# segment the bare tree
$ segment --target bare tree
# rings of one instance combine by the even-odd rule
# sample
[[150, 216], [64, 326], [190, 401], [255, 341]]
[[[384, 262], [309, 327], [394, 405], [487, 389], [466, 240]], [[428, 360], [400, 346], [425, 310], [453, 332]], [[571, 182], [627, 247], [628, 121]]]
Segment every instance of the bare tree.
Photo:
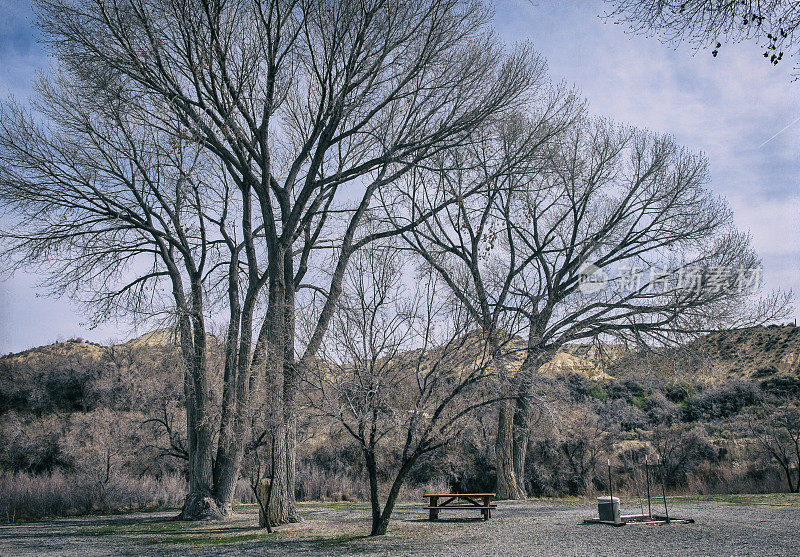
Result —
[[687, 473], [695, 469], [706, 460], [712, 460], [716, 459], [716, 451], [703, 427], [686, 424], [674, 424], [669, 426], [656, 426], [651, 432], [649, 441], [655, 453], [655, 463], [667, 487], [673, 487], [685, 483]]
[[785, 475], [790, 492], [796, 493], [800, 492], [800, 409], [796, 403], [791, 403], [780, 405], [767, 405], [763, 408], [753, 412], [749, 419], [750, 431], [767, 454], [780, 465]]
[[[208, 370], [207, 283], [216, 270], [221, 240], [214, 232], [232, 200], [218, 182], [218, 173], [199, 147], [177, 139], [154, 123], [147, 106], [132, 99], [124, 103], [113, 89], [88, 96], [81, 86], [69, 82], [69, 74], [39, 84], [36, 108], [43, 123], [18, 106], [7, 105], [0, 116], [0, 197], [14, 224], [3, 235], [7, 245], [4, 254], [12, 270], [35, 264], [49, 277], [46, 284], [54, 294], [72, 294], [85, 303], [95, 321], [123, 315], [141, 319], [167, 317], [175, 327], [185, 369], [184, 392], [186, 403], [190, 490], [208, 499], [211, 488], [212, 443], [215, 417]], [[214, 504], [204, 507], [216, 516]]]
[[608, 434], [598, 425], [596, 416], [588, 412], [573, 412], [568, 416], [564, 417], [564, 422], [559, 425], [559, 446], [568, 466], [572, 478], [569, 484], [571, 489], [579, 493], [587, 493], [596, 474], [600, 453], [607, 441]]
[[614, 7], [607, 17], [630, 25], [634, 31], [657, 34], [671, 42], [687, 41], [699, 48], [712, 48], [712, 54], [716, 57], [724, 41], [739, 41], [753, 39], [764, 47], [763, 57], [775, 66], [783, 59], [784, 53], [795, 55], [797, 48], [797, 34], [800, 27], [800, 5], [794, 0], [728, 0], [712, 2], [707, 0], [664, 0], [652, 1], [630, 0], [605, 0]]
[[[66, 209], [55, 238], [108, 229], [101, 240], [85, 241], [81, 259], [27, 244], [40, 261], [60, 261], [60, 284], [89, 286], [81, 269], [89, 268], [101, 286], [138, 266], [120, 264], [151, 253], [160, 259], [146, 272], [92, 302], [113, 301], [120, 310], [144, 310], [147, 303], [163, 303], [150, 279], [169, 278], [175, 305], [160, 306], [179, 317], [179, 337], [187, 362], [187, 399], [191, 484], [182, 516], [189, 518], [228, 513], [251, 426], [253, 405], [272, 410], [261, 422], [277, 439], [275, 496], [279, 522], [294, 519], [294, 402], [300, 374], [317, 352], [337, 302], [346, 265], [353, 251], [390, 231], [361, 235], [360, 224], [372, 209], [377, 192], [438, 151], [469, 142], [474, 129], [523, 102], [542, 65], [526, 44], [506, 54], [488, 28], [489, 10], [478, 2], [458, 0], [321, 2], [293, 0], [206, 0], [190, 5], [169, 0], [41, 0], [37, 2], [40, 25], [65, 75], [59, 84], [81, 103], [96, 99], [75, 131], [58, 94], [44, 95], [39, 108], [55, 120], [69, 148], [63, 147], [21, 117], [4, 129], [4, 161], [26, 168], [6, 175], [7, 200], [17, 198], [14, 188], [30, 189], [30, 206], [14, 205], [22, 224], [52, 200], [41, 193], [79, 184], [85, 191], [65, 198], [80, 201], [91, 216], [81, 221]], [[214, 180], [202, 194], [180, 202], [164, 195], [179, 182], [200, 183], [183, 160], [180, 180], [142, 179], [156, 170], [141, 158], [151, 150], [110, 147], [81, 130], [112, 110], [147, 122], [159, 153], [174, 144], [213, 171]], [[219, 286], [229, 315], [218, 443], [214, 445], [208, 375], [203, 364], [207, 312], [202, 293]], [[313, 291], [322, 293], [314, 330], [302, 350], [295, 342], [295, 304], [307, 273], [321, 252], [333, 258], [328, 282]], [[160, 230], [162, 218], [170, 228], [186, 207], [194, 207], [192, 233]], [[129, 204], [115, 201], [105, 188], [121, 180], [122, 175]], [[97, 135], [123, 139], [114, 116]], [[71, 163], [71, 150], [87, 151], [79, 166]], [[24, 150], [13, 143], [20, 130], [28, 135]], [[151, 195], [143, 203], [135, 196], [142, 185]], [[119, 164], [125, 167], [116, 173], [94, 167]], [[118, 254], [104, 267], [101, 263], [107, 253]], [[215, 201], [214, 210], [206, 210], [207, 198]]]
[[[503, 376], [505, 388], [522, 379], [520, 374], [513, 380], [506, 369], [506, 356], [500, 348], [516, 330], [518, 317], [506, 311], [506, 301], [515, 278], [529, 262], [512, 250], [507, 258], [490, 258], [490, 252], [502, 238], [503, 220], [509, 222], [512, 183], [516, 173], [536, 173], [549, 158], [554, 145], [583, 109], [572, 92], [543, 83], [530, 114], [516, 113], [484, 130], [479, 140], [468, 146], [451, 150], [434, 159], [427, 167], [415, 173], [411, 178], [423, 195], [401, 195], [388, 206], [406, 208], [388, 217], [403, 234], [410, 247], [438, 274], [480, 327], [492, 348], [493, 357]], [[506, 396], [500, 410], [497, 444], [498, 493], [503, 498], [517, 498], [525, 496], [514, 472], [511, 452], [501, 448], [512, 443], [513, 402]], [[458, 202], [449, 204], [416, 227], [409, 227], [404, 219], [413, 220], [414, 215], [429, 212], [427, 208], [454, 197]]]
[[[519, 480], [524, 475], [531, 376], [555, 351], [568, 342], [615, 338], [630, 342], [673, 342], [721, 325], [762, 323], [783, 314], [788, 300], [780, 293], [746, 311], [743, 306], [759, 283], [760, 263], [750, 247], [748, 238], [734, 230], [727, 205], [704, 189], [706, 161], [679, 148], [668, 138], [581, 117], [570, 120], [566, 131], [553, 138], [548, 149], [507, 168], [498, 178], [486, 179], [486, 169], [515, 144], [506, 140], [498, 151], [459, 150], [459, 157], [473, 157], [473, 162], [455, 168], [441, 165], [418, 177], [433, 189], [466, 188], [475, 183], [485, 184], [483, 190], [449, 207], [404, 236], [411, 248], [440, 275], [456, 297], [469, 307], [490, 338], [499, 334], [501, 323], [509, 334], [521, 334], [526, 338], [525, 359], [520, 372], [509, 374], [508, 386], [517, 390], [516, 404], [500, 407], [497, 440], [497, 493], [510, 498], [525, 496]], [[409, 213], [419, 212], [423, 207], [411, 207]]]
[[[356, 260], [348, 271], [345, 286], [329, 337], [325, 340], [321, 354], [325, 357], [308, 377], [308, 404], [324, 416], [334, 419], [360, 446], [368, 475], [372, 513], [371, 535], [385, 535], [398, 495], [406, 479], [419, 459], [451, 441], [480, 407], [495, 403], [499, 398], [495, 373], [481, 335], [468, 334], [471, 320], [467, 312], [453, 311], [451, 303], [436, 296], [437, 278], [431, 275], [418, 277], [418, 287], [408, 296], [401, 282], [402, 258], [396, 248], [374, 245], [356, 254]], [[389, 491], [382, 505], [378, 470], [389, 471]]]

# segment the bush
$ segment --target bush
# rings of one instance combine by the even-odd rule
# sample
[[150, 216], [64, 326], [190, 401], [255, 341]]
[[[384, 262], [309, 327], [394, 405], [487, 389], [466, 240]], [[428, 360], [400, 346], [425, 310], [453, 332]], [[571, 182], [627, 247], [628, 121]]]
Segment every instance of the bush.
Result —
[[734, 381], [720, 386], [707, 389], [699, 394], [684, 401], [684, 420], [689, 422], [704, 419], [724, 419], [735, 415], [745, 408], [761, 402], [764, 398], [757, 384], [739, 381]]
[[93, 513], [105, 513], [146, 509], [173, 508], [181, 505], [187, 489], [185, 481], [181, 476], [172, 475], [157, 478], [148, 476], [136, 478], [128, 476], [113, 477], [107, 482], [98, 481], [97, 477], [87, 474], [71, 474], [60, 472], [38, 475], [19, 473], [0, 472], [0, 519], [9, 522], [50, 517], [59, 517]]
[[697, 392], [694, 386], [685, 384], [672, 384], [674, 385], [669, 385], [664, 388], [664, 394], [669, 401], [676, 403], [681, 403], [690, 398], [696, 395]]
[[71, 469], [74, 463], [71, 457], [64, 449], [64, 420], [57, 416], [52, 415], [37, 419], [25, 419], [13, 411], [0, 418], [0, 467], [4, 470], [14, 472], [25, 472], [36, 475], [60, 470], [65, 471]]
[[588, 389], [587, 394], [591, 397], [601, 401], [605, 401], [608, 397], [608, 394], [602, 384], [598, 382], [592, 384], [590, 388]]
[[665, 425], [670, 425], [678, 421], [680, 416], [681, 410], [679, 406], [670, 400], [663, 394], [658, 391], [654, 391], [647, 399], [644, 409], [648, 418], [649, 424], [654, 426]]
[[636, 380], [632, 378], [627, 378], [623, 380], [611, 382], [608, 388], [609, 395], [613, 398], [622, 399], [637, 406], [637, 402], [647, 398], [652, 391], [647, 389]]
[[575, 402], [583, 402], [590, 396], [589, 393], [590, 387], [592, 386], [590, 380], [581, 374], [571, 373], [564, 377], [559, 379], [564, 382], [571, 400]]
[[757, 370], [753, 375], [753, 377], [758, 378], [766, 377], [774, 375], [780, 371], [774, 366], [770, 365], [771, 366], [762, 367]]
[[761, 382], [761, 389], [765, 392], [781, 399], [797, 399], [800, 395], [800, 378], [789, 376], [779, 376], [768, 379]]
[[604, 431], [613, 431], [617, 430], [626, 431], [630, 431], [642, 428], [646, 426], [648, 421], [646, 414], [639, 408], [620, 399], [615, 399], [605, 403], [602, 407], [601, 420]]

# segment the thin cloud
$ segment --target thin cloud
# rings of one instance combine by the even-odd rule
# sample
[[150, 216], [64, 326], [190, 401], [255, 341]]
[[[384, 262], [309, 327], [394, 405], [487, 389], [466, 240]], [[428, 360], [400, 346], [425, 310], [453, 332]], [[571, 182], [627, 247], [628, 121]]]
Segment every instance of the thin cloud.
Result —
[[798, 117], [783, 128], [775, 134], [758, 146], [760, 148], [767, 144], [793, 125], [798, 122], [800, 122], [800, 117]]

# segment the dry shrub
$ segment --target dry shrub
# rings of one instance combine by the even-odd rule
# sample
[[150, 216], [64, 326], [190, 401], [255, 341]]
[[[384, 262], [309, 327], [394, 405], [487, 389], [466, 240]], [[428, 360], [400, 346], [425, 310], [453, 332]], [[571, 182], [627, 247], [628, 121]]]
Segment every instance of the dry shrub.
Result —
[[[298, 466], [296, 480], [296, 493], [298, 500], [307, 501], [369, 501], [368, 484], [365, 477], [344, 472], [340, 470], [327, 470], [314, 463], [303, 463]], [[408, 501], [419, 501], [423, 499], [422, 494], [436, 492], [449, 492], [451, 487], [445, 479], [437, 478], [427, 482], [418, 484], [407, 484], [401, 492], [400, 499]], [[381, 485], [381, 492], [388, 492], [390, 485]]]
[[34, 475], [23, 473], [0, 472], [0, 519], [8, 522], [94, 513], [103, 513], [175, 507], [181, 505], [186, 492], [186, 481], [178, 475], [167, 475], [160, 478], [148, 477], [115, 476], [106, 481], [99, 481], [91, 474], [72, 474], [56, 471], [50, 474]]
[[702, 466], [687, 475], [687, 492], [695, 494], [721, 494], [744, 493], [774, 493], [785, 491], [785, 478], [778, 466], [751, 463], [742, 465], [727, 463], [716, 465], [708, 465]]
[[451, 492], [451, 485], [443, 478], [435, 478], [425, 483], [406, 486], [400, 496], [403, 500], [410, 501], [423, 501], [425, 493], [447, 493]]
[[256, 504], [257, 500], [250, 484], [250, 481], [244, 478], [239, 478], [236, 486], [234, 498], [235, 501], [241, 504]]
[[368, 486], [364, 478], [355, 476], [341, 470], [327, 470], [312, 462], [299, 464], [296, 473], [296, 492], [298, 500], [311, 501], [358, 501], [369, 500]]

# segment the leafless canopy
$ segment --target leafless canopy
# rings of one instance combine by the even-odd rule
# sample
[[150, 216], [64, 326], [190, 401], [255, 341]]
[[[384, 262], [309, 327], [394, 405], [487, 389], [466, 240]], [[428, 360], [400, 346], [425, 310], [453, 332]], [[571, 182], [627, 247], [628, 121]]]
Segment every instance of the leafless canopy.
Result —
[[[320, 354], [323, 358], [308, 372], [304, 390], [307, 405], [328, 422], [346, 431], [362, 451], [369, 479], [372, 508], [372, 535], [384, 534], [401, 488], [417, 460], [455, 439], [477, 409], [499, 401], [502, 397], [493, 360], [482, 335], [474, 330], [474, 321], [469, 312], [442, 293], [441, 278], [428, 272], [415, 277], [416, 287], [406, 287], [403, 280], [404, 262], [409, 263], [396, 246], [372, 244], [359, 252], [348, 270], [340, 303]], [[390, 487], [384, 503], [380, 499], [379, 478], [388, 475]], [[387, 466], [397, 454], [397, 470]]]
[[608, 17], [629, 24], [635, 32], [655, 33], [670, 42], [687, 41], [699, 48], [713, 47], [712, 53], [715, 57], [725, 41], [755, 40], [764, 48], [763, 57], [776, 66], [785, 55], [797, 54], [797, 32], [800, 25], [800, 5], [794, 0], [726, 0], [722, 1], [700, 0], [665, 0], [651, 1], [629, 0], [607, 0], [613, 7]]
[[[548, 118], [546, 140], [517, 159], [518, 148], [539, 126], [537, 120], [521, 116], [491, 130], [481, 148], [456, 148], [412, 176], [425, 185], [426, 196], [408, 200], [403, 219], [420, 212], [439, 194], [460, 199], [402, 236], [408, 247], [447, 284], [453, 296], [468, 309], [491, 342], [505, 334], [521, 334], [527, 338], [524, 371], [513, 378], [520, 408], [502, 407], [496, 449], [498, 456], [498, 493], [511, 497], [523, 496], [516, 479], [523, 474], [529, 378], [564, 343], [614, 338], [633, 343], [673, 343], [716, 327], [763, 323], [783, 315], [789, 299], [780, 293], [760, 302], [751, 300], [760, 283], [760, 263], [749, 244], [749, 238], [735, 230], [728, 206], [705, 189], [707, 161], [678, 147], [672, 139], [594, 119], [559, 109], [561, 120]], [[524, 435], [511, 444], [512, 429]], [[502, 361], [503, 354], [495, 349], [495, 357]]]
[[[459, 0], [396, 1], [220, 0], [38, 0], [39, 24], [64, 76], [42, 84], [35, 112], [6, 107], [2, 132], [2, 194], [16, 220], [12, 258], [45, 263], [58, 289], [84, 293], [102, 319], [115, 311], [145, 315], [165, 311], [177, 317], [182, 348], [186, 356], [189, 428], [197, 434], [190, 442], [192, 489], [183, 515], [192, 516], [194, 507], [229, 509], [255, 403], [271, 412], [259, 422], [275, 431], [279, 521], [293, 519], [293, 404], [300, 374], [318, 350], [336, 306], [346, 266], [357, 248], [400, 231], [360, 227], [375, 209], [380, 191], [438, 152], [471, 142], [474, 130], [529, 102], [528, 92], [542, 81], [543, 63], [526, 44], [507, 51], [488, 28], [490, 10], [480, 2]], [[225, 368], [218, 438], [212, 431], [213, 402], [205, 362], [206, 321], [213, 307], [221, 308], [227, 319]], [[314, 325], [301, 346], [296, 346], [295, 307], [306, 286], [314, 293]], [[441, 209], [440, 205], [417, 217], [409, 226]]]

